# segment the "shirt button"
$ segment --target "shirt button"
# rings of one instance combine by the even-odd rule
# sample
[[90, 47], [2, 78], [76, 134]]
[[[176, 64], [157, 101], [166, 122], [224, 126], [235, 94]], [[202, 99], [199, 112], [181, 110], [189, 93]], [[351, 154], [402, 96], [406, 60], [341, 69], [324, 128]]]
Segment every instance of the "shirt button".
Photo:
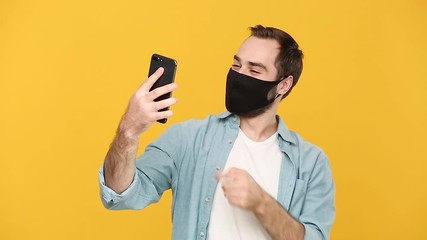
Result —
[[228, 140], [228, 144], [232, 144], [233, 141], [232, 140]]
[[206, 197], [205, 200], [205, 202], [210, 202], [211, 201], [211, 197]]
[[203, 238], [205, 237], [205, 232], [201, 231], [203, 232], [200, 232], [200, 237]]

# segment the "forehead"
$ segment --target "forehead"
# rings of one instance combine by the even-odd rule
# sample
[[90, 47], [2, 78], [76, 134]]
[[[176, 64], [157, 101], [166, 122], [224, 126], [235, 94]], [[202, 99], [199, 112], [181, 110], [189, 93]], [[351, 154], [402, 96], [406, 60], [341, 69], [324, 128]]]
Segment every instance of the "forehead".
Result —
[[263, 39], [252, 36], [243, 42], [237, 54], [236, 54], [242, 61], [261, 63], [267, 66], [275, 66], [275, 61], [280, 49], [280, 47], [277, 41], [273, 39]]

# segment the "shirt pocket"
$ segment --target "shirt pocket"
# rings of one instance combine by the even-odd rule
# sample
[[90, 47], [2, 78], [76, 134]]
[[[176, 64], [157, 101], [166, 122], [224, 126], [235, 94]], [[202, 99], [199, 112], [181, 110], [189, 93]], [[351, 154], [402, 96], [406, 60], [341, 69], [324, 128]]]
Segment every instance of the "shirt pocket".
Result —
[[294, 192], [291, 199], [290, 206], [288, 210], [291, 215], [296, 218], [298, 219], [301, 213], [302, 209], [303, 208], [307, 190], [307, 182], [303, 180], [299, 179], [297, 179], [295, 185]]

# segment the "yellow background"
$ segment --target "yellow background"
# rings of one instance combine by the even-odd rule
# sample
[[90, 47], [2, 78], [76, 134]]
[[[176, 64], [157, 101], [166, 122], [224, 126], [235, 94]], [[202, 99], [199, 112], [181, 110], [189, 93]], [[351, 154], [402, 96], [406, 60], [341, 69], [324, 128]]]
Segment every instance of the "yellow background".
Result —
[[427, 239], [427, 145], [425, 141], [427, 117], [427, 2], [422, 0], [369, 1], [365, 0], [249, 1], [202, 1], [198, 0], [128, 1], [93, 1], [1, 0], [0, 8], [0, 239], [169, 239], [171, 234], [170, 211], [171, 195], [167, 192], [161, 202], [142, 211], [108, 211], [103, 208], [98, 196], [97, 174], [129, 98], [146, 77], [151, 54], [155, 52], [176, 58], [179, 65], [176, 81], [180, 87], [174, 94], [180, 101], [173, 108], [175, 115], [166, 126], [156, 124], [143, 138], [140, 151], [170, 125], [191, 118], [203, 118], [210, 113], [218, 113], [224, 110], [224, 95], [226, 73], [239, 46], [249, 33], [246, 28], [259, 23], [284, 29], [294, 36], [305, 53], [305, 67], [300, 81], [289, 98], [282, 102], [279, 112], [290, 128], [323, 148], [330, 158], [337, 187], [337, 216], [331, 239]]

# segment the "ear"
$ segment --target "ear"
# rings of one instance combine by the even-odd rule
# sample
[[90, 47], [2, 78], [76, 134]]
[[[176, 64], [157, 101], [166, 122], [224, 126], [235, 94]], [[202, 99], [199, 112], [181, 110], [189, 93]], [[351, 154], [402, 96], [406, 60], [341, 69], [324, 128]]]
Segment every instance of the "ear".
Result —
[[280, 83], [277, 86], [277, 94], [279, 94], [283, 96], [285, 94], [290, 90], [293, 84], [293, 77], [294, 76], [290, 75], [287, 77], [282, 79]]

